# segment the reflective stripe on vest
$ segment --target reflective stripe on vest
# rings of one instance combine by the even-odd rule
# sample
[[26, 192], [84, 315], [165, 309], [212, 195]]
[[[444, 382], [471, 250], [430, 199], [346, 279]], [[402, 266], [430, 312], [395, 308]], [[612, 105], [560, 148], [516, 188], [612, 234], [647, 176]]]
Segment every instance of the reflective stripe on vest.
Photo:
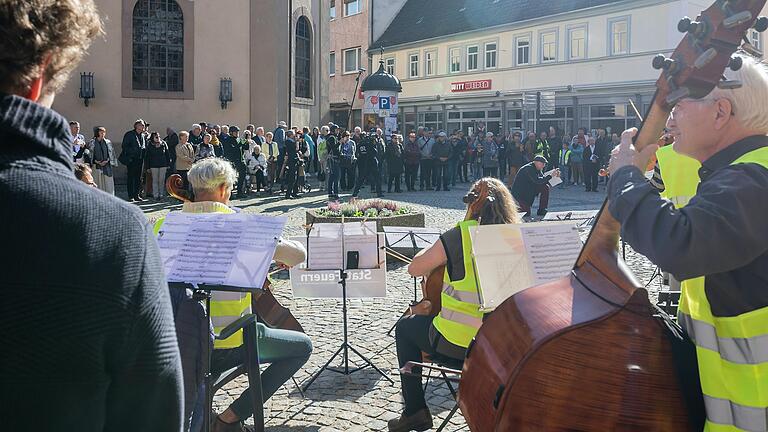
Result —
[[471, 256], [471, 238], [469, 234], [469, 227], [478, 225], [476, 221], [465, 221], [458, 224], [461, 231], [463, 264], [464, 268], [464, 278], [456, 281], [451, 281], [447, 269], [444, 274], [443, 290], [441, 294], [441, 312], [433, 320], [433, 325], [445, 339], [457, 346], [467, 347], [476, 334], [482, 323], [483, 313], [479, 311], [479, 298], [477, 282]]
[[710, 397], [705, 394], [704, 399], [708, 420], [713, 423], [721, 425], [731, 425], [742, 430], [749, 431], [762, 432], [768, 430], [768, 410], [765, 408], [752, 407], [736, 404], [729, 400]]
[[479, 306], [481, 305], [479, 297], [478, 292], [458, 291], [452, 286], [448, 284], [443, 284], [443, 293], [461, 302], [468, 303]]
[[[768, 431], [768, 307], [759, 308], [734, 316], [713, 316], [705, 288], [705, 276], [683, 281], [678, 317], [680, 323], [696, 344], [697, 358], [707, 414], [706, 432]], [[763, 147], [743, 155], [731, 164], [754, 163], [768, 169], [768, 147]], [[667, 182], [663, 165], [661, 171], [666, 186]], [[763, 285], [753, 289], [767, 289]]]
[[685, 313], [679, 313], [678, 318], [680, 324], [692, 338], [697, 346], [714, 351], [719, 352], [723, 360], [738, 364], [755, 364], [768, 362], [768, 334], [758, 336], [749, 338], [740, 338], [718, 337], [715, 326], [704, 321], [694, 319], [689, 315]]
[[690, 157], [681, 154], [675, 151], [672, 145], [668, 145], [657, 150], [656, 154], [665, 190], [660, 195], [673, 202], [676, 208], [681, 208], [685, 206], [696, 193], [698, 185], [700, 181], [698, 171], [701, 166], [700, 162]]

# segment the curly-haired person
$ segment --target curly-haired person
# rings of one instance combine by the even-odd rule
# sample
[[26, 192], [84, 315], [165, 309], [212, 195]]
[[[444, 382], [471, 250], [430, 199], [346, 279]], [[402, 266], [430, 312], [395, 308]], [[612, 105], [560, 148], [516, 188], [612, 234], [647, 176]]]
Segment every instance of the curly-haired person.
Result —
[[0, 234], [5, 254], [0, 266], [0, 327], [3, 331], [3, 350], [0, 358], [0, 413], [5, 431], [180, 431], [182, 427], [182, 375], [169, 291], [165, 282], [158, 247], [140, 210], [75, 178], [69, 123], [50, 106], [93, 40], [103, 29], [93, 0], [0, 0], [0, 202]]

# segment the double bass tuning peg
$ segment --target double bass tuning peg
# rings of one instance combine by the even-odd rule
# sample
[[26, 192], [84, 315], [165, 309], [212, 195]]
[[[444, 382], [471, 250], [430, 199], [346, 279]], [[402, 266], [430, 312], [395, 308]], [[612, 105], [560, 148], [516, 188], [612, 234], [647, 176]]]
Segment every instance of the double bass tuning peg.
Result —
[[653, 58], [652, 63], [652, 68], [659, 70], [663, 69], [670, 73], [674, 73], [676, 67], [676, 63], [674, 59], [668, 58], [662, 54], [658, 54]]
[[736, 56], [732, 57], [729, 61], [728, 66], [732, 71], [736, 71], [740, 70], [743, 65], [743, 61], [742, 57]]
[[761, 33], [767, 30], [768, 30], [768, 17], [764, 16], [760, 16], [756, 21], [753, 27], [753, 29]]
[[679, 21], [677, 28], [681, 33], [689, 33], [694, 36], [699, 36], [705, 32], [706, 28], [703, 22], [694, 21], [690, 18], [686, 16]]

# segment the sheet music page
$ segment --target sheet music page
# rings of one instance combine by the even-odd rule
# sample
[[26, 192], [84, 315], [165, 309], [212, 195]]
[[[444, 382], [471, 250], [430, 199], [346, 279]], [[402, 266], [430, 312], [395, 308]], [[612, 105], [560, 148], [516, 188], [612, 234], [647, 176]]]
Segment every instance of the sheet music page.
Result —
[[280, 234], [287, 219], [249, 214], [225, 214], [221, 213], [197, 214], [178, 212], [170, 212], [157, 236], [168, 282], [226, 285], [248, 288], [260, 288], [263, 284]]
[[308, 241], [308, 268], [315, 270], [334, 270], [341, 269], [343, 265], [342, 252], [342, 228], [341, 224], [314, 224], [307, 239]]
[[[358, 269], [371, 269], [379, 267], [378, 239], [378, 235], [345, 235], [344, 240], [344, 246], [345, 252], [354, 251], [359, 251], [359, 258]], [[346, 255], [344, 259], [346, 267]]]
[[562, 179], [559, 177], [554, 176], [554, 173], [556, 169], [551, 170], [544, 173], [544, 176], [551, 175], [552, 175], [552, 177], [549, 181], [549, 186], [554, 187], [562, 183]]
[[533, 285], [537, 285], [563, 277], [571, 271], [582, 248], [582, 244], [576, 222], [540, 222], [536, 223], [525, 224], [520, 227], [522, 237], [531, 270]]
[[483, 225], [470, 228], [470, 235], [472, 239], [473, 259], [481, 293], [482, 309], [489, 311], [494, 309], [510, 296], [531, 286], [532, 277], [520, 229], [521, 225]]

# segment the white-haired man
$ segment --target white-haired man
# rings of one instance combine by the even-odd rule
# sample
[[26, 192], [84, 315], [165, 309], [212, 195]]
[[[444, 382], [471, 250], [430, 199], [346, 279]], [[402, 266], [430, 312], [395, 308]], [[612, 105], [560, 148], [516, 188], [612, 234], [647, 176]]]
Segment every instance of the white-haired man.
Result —
[[[257, 322], [260, 361], [271, 365], [262, 372], [262, 390], [265, 401], [304, 365], [312, 352], [312, 343], [308, 336], [300, 332], [269, 328]], [[195, 196], [195, 202], [185, 202], [181, 211], [193, 213], [236, 213], [240, 210], [229, 206], [229, 199], [234, 185], [238, 180], [238, 173], [229, 161], [219, 158], [208, 158], [196, 162], [188, 172], [188, 179]], [[246, 293], [240, 294], [213, 292], [211, 300], [211, 316], [217, 333], [244, 314], [251, 313], [251, 295]], [[253, 414], [250, 390], [245, 389], [237, 399], [223, 412], [216, 417], [210, 429], [214, 432], [237, 432], [246, 431], [243, 422]], [[241, 331], [229, 338], [216, 341], [211, 359], [211, 370], [220, 373], [242, 364], [245, 353]], [[288, 268], [297, 265], [306, 260], [306, 251], [302, 244], [281, 238], [272, 259]], [[155, 234], [161, 229], [164, 218], [155, 223]]]
[[676, 208], [673, 202], [663, 199], [643, 175], [650, 157], [657, 149], [656, 145], [648, 146], [638, 153], [631, 147], [632, 137], [638, 132], [633, 128], [623, 133], [620, 145], [613, 150], [610, 164], [611, 176], [608, 193], [610, 213], [622, 224], [622, 237], [636, 250], [683, 282], [678, 320], [695, 342], [707, 416], [707, 431], [767, 431], [768, 393], [768, 225], [765, 216], [768, 212], [768, 136], [768, 73], [764, 65], [744, 56], [744, 66], [738, 71], [725, 71], [726, 79], [742, 81], [743, 87], [736, 89], [716, 89], [702, 99], [684, 99], [675, 106], [672, 115], [676, 127], [674, 149], [701, 162], [700, 182], [696, 194], [683, 209]]
[[189, 137], [189, 141], [196, 149], [203, 140], [202, 132], [202, 128], [200, 124], [196, 123], [192, 125], [192, 129], [188, 132], [190, 133]]

